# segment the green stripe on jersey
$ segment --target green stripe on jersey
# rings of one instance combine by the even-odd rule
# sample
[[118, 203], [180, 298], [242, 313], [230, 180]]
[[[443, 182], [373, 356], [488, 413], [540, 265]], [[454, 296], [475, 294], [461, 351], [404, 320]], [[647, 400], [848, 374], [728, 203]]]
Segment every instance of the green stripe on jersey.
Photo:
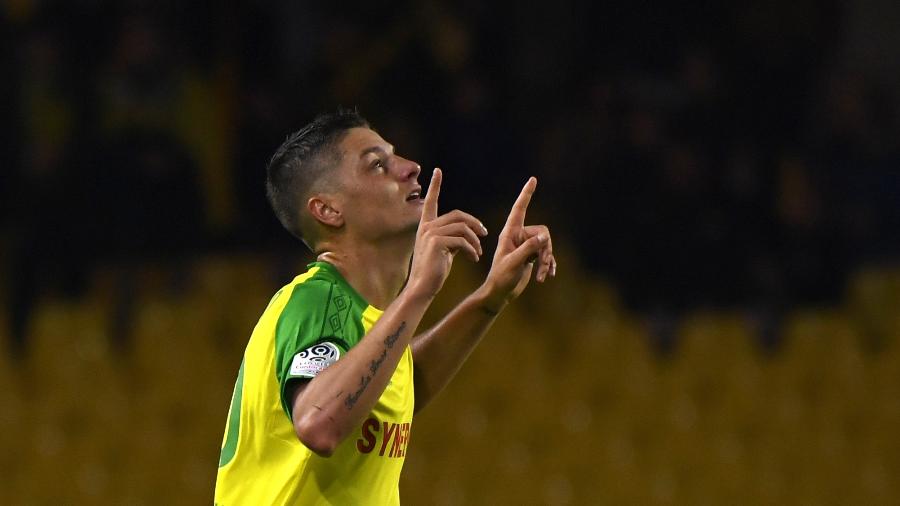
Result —
[[228, 417], [228, 432], [220, 454], [219, 467], [223, 467], [229, 463], [235, 455], [237, 446], [240, 427], [240, 420], [242, 396], [244, 368], [244, 362], [242, 360], [237, 379], [235, 385]]

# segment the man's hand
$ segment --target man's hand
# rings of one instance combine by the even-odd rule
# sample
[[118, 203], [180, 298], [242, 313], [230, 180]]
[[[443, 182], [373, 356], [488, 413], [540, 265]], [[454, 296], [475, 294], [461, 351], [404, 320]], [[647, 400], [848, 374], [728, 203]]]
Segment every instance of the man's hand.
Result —
[[548, 276], [555, 276], [557, 265], [552, 250], [552, 242], [548, 228], [543, 225], [534, 225], [526, 226], [524, 222], [527, 209], [537, 184], [536, 178], [531, 177], [524, 187], [512, 208], [505, 225], [499, 236], [497, 248], [493, 260], [491, 269], [482, 288], [485, 292], [485, 309], [497, 313], [510, 301], [519, 296], [528, 284], [536, 265], [536, 273], [535, 277], [538, 282], [544, 282]]
[[[542, 225], [524, 226], [526, 211], [537, 182], [532, 177], [526, 184], [511, 211], [499, 238], [491, 269], [484, 284], [431, 328], [416, 336], [411, 343], [415, 373], [415, 406], [418, 411], [439, 393], [457, 372], [506, 304], [522, 293], [534, 270], [539, 283], [556, 273], [556, 265], [548, 228]], [[422, 218], [424, 225], [420, 227], [420, 236], [417, 241], [413, 270], [427, 267], [414, 264], [420, 258], [420, 244], [429, 228], [428, 224], [436, 212], [436, 189], [434, 178], [427, 198], [434, 198], [433, 206], [428, 203]], [[444, 261], [445, 267], [429, 266], [436, 271], [430, 279], [444, 281], [453, 252], [448, 249], [434, 256]], [[423, 253], [421, 257], [426, 262], [428, 257]], [[439, 186], [439, 171], [435, 176]]]
[[487, 231], [481, 222], [471, 215], [458, 210], [437, 216], [438, 202], [442, 178], [441, 169], [435, 169], [424, 201], [422, 214], [417, 234], [409, 280], [407, 286], [418, 294], [432, 299], [438, 292], [449, 274], [454, 256], [461, 251], [472, 260], [477, 262], [483, 253], [479, 237], [487, 235]]

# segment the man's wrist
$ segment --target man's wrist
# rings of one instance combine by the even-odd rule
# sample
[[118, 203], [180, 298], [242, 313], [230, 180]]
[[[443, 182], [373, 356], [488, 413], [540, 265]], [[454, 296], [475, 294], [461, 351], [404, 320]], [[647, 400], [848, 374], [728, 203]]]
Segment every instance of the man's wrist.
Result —
[[427, 290], [423, 290], [418, 283], [410, 282], [401, 292], [398, 298], [403, 298], [407, 303], [423, 304], [427, 307], [434, 299], [437, 293], [432, 293]]
[[492, 316], [498, 315], [508, 304], [507, 298], [498, 294], [491, 288], [490, 283], [486, 280], [472, 295], [474, 303], [479, 309]]

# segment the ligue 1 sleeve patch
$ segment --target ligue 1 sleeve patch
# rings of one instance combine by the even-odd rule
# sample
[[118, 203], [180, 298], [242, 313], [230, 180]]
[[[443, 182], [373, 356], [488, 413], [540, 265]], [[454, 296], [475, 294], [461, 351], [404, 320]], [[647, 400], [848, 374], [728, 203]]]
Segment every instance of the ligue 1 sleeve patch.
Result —
[[324, 342], [310, 347], [296, 354], [293, 359], [289, 371], [289, 376], [314, 377], [320, 372], [328, 367], [338, 360], [340, 356], [340, 350], [333, 344], [329, 342]]

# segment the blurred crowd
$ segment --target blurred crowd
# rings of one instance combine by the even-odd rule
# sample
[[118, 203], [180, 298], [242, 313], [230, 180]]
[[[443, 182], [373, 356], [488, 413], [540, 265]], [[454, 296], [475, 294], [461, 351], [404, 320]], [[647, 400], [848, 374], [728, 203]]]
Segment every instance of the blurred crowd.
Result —
[[171, 266], [175, 288], [181, 263], [204, 251], [275, 250], [297, 259], [302, 247], [281, 230], [264, 201], [264, 165], [283, 138], [323, 111], [356, 106], [404, 156], [447, 170], [443, 204], [491, 217], [503, 212], [528, 174], [540, 179], [535, 219], [549, 223], [560, 243], [571, 244], [586, 271], [613, 282], [630, 308], [665, 321], [695, 307], [747, 307], [774, 318], [799, 305], [831, 305], [843, 296], [846, 276], [860, 265], [897, 261], [900, 245], [900, 135], [900, 44], [890, 44], [900, 8], [885, 1], [726, 2], [720, 5], [559, 1], [538, 3], [410, 1], [380, 5], [313, 2], [193, 2], [105, 1], [45, 2], [21, 0], [2, 3], [0, 81], [4, 120], [1, 125], [0, 217], [5, 286], [13, 335], [22, 340], [34, 302], [45, 293], [76, 297], [99, 264], [118, 268], [124, 306], [120, 325], [127, 325], [127, 296], [133, 265], [149, 261]]

